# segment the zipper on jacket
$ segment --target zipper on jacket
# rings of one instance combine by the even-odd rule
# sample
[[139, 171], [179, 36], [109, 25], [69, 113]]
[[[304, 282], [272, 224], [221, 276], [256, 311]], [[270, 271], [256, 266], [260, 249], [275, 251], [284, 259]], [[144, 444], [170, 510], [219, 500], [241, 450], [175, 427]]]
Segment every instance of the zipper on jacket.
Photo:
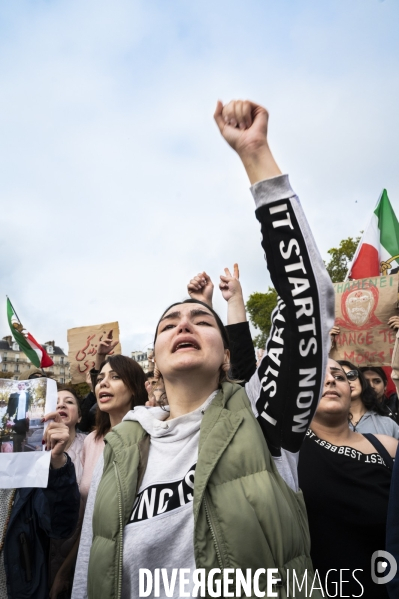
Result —
[[224, 566], [221, 552], [219, 546], [215, 529], [212, 523], [212, 516], [210, 508], [207, 504], [206, 493], [205, 491], [204, 498], [204, 504], [206, 517], [208, 525], [210, 529], [214, 544], [220, 569], [223, 573]]
[[32, 579], [32, 574], [30, 554], [28, 544], [25, 533], [20, 533], [19, 537], [21, 545], [22, 556], [24, 561], [25, 566], [26, 578], [27, 582], [30, 582]]
[[117, 485], [118, 497], [119, 521], [120, 531], [119, 564], [118, 571], [117, 594], [117, 598], [120, 599], [121, 595], [122, 585], [122, 579], [123, 557], [123, 528], [122, 505], [122, 495], [121, 490], [120, 479], [116, 461], [113, 462], [116, 474]]

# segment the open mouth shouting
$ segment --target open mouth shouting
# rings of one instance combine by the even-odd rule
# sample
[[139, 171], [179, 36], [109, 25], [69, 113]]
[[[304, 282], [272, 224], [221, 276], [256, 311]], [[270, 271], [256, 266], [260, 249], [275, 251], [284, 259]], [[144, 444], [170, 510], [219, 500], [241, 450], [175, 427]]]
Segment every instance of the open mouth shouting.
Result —
[[200, 347], [196, 341], [191, 337], [185, 337], [183, 338], [177, 339], [174, 343], [172, 349], [172, 353], [189, 350], [198, 350], [201, 348]]
[[113, 394], [110, 393], [106, 391], [101, 391], [99, 394], [99, 399], [100, 403], [105, 403], [112, 399], [114, 397]]

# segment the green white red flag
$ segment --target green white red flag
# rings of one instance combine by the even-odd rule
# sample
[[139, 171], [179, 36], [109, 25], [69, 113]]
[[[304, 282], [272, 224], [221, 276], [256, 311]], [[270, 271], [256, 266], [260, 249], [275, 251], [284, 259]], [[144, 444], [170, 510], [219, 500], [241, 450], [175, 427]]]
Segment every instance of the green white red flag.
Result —
[[398, 268], [399, 264], [399, 224], [388, 197], [386, 189], [384, 189], [374, 211], [369, 225], [362, 237], [359, 243], [348, 274], [348, 277], [352, 279], [358, 279], [383, 275], [387, 274], [390, 269]]
[[52, 366], [54, 363], [47, 353], [37, 341], [33, 337], [33, 336], [24, 329], [9, 299], [7, 297], [7, 316], [10, 328], [13, 336], [20, 348], [36, 368], [43, 368]]

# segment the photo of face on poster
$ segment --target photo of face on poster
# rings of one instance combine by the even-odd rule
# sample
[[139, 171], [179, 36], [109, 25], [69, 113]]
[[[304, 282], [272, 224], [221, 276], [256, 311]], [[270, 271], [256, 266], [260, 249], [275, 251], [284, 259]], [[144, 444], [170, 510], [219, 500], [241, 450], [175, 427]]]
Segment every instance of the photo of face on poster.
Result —
[[43, 450], [42, 440], [44, 428], [42, 421], [44, 414], [52, 409], [48, 404], [49, 389], [51, 390], [50, 397], [56, 395], [56, 382], [46, 378], [39, 378], [34, 380], [18, 381], [0, 379], [0, 453], [13, 453], [39, 451]]

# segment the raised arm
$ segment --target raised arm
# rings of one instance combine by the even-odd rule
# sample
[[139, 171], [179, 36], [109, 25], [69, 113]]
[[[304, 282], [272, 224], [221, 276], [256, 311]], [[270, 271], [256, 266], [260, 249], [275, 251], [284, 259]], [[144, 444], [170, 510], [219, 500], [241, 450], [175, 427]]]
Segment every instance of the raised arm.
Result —
[[207, 304], [212, 308], [213, 291], [214, 287], [213, 283], [211, 279], [205, 271], [200, 273], [191, 279], [187, 287], [187, 291], [191, 298], [196, 300], [201, 301]]
[[233, 271], [233, 275], [228, 268], [224, 268], [225, 274], [220, 276], [220, 282], [219, 287], [224, 298], [227, 302], [228, 306], [227, 317], [227, 329], [230, 341], [230, 350], [231, 374], [233, 378], [243, 382], [248, 382], [256, 369], [256, 360], [254, 348], [247, 318], [242, 289], [239, 279], [239, 271], [238, 264], [234, 264]]
[[76, 481], [75, 469], [70, 457], [64, 452], [69, 440], [69, 429], [62, 421], [57, 412], [45, 414], [44, 421], [51, 421], [44, 432], [43, 439], [47, 449], [51, 451], [50, 470], [47, 488], [37, 488], [34, 493], [34, 508], [37, 514], [40, 526], [50, 538], [67, 538], [74, 532], [78, 519], [80, 500], [79, 490]]
[[250, 102], [235, 101], [223, 106], [219, 101], [215, 114], [215, 119], [223, 136], [240, 157], [249, 177], [256, 206], [256, 215], [261, 224], [262, 242], [271, 278], [279, 296], [278, 304], [272, 315], [272, 326], [265, 353], [258, 369], [246, 387], [252, 406], [264, 433], [272, 454], [276, 458], [298, 452], [320, 396], [330, 342], [328, 333], [334, 322], [334, 294], [331, 282], [317, 249], [298, 199], [292, 190], [286, 175], [282, 175], [271, 153], [267, 139], [268, 114], [264, 108]]
[[[117, 340], [113, 340], [113, 330], [111, 329], [106, 337], [99, 342], [95, 359], [95, 371], [99, 371], [100, 367], [102, 363], [107, 357], [109, 353], [113, 351], [113, 350], [117, 345], [119, 341]], [[93, 383], [93, 388], [95, 386]]]
[[[256, 369], [256, 359], [245, 308], [241, 285], [239, 279], [239, 271], [238, 264], [234, 264], [233, 275], [228, 268], [224, 268], [224, 275], [220, 276], [219, 288], [227, 304], [227, 329], [230, 341], [230, 357], [231, 369], [229, 373], [232, 378], [239, 380], [242, 384], [250, 379]], [[191, 279], [187, 287], [187, 291], [192, 299], [206, 303], [212, 308], [212, 302], [214, 286], [208, 274], [203, 271]]]

